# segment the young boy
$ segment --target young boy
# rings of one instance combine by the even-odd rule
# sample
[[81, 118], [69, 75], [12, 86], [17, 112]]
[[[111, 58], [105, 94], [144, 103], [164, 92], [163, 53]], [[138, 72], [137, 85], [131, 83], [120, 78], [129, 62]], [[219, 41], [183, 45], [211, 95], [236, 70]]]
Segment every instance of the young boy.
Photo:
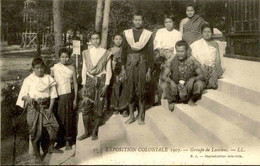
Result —
[[[40, 153], [40, 144], [45, 154], [44, 155], [48, 152], [51, 153], [62, 153], [63, 151], [54, 148], [54, 143], [59, 126], [56, 120], [52, 111], [55, 99], [57, 98], [56, 83], [50, 75], [44, 74], [45, 67], [44, 62], [41, 58], [35, 58], [32, 62], [32, 67], [33, 73], [29, 75], [29, 76], [25, 78], [18, 97], [16, 104], [21, 107], [27, 110], [27, 121], [29, 128], [30, 135], [36, 158], [37, 163], [42, 161], [42, 157]], [[46, 141], [45, 138], [49, 136], [49, 145], [46, 145]], [[48, 147], [48, 150], [46, 149], [44, 147]]]
[[173, 60], [169, 63], [167, 63], [166, 67], [162, 75], [161, 81], [162, 81], [161, 87], [163, 91], [163, 98], [167, 99], [169, 104], [169, 109], [173, 112], [175, 102], [184, 102], [184, 103], [188, 102], [192, 104], [197, 101], [205, 87], [204, 77], [202, 73], [200, 64], [195, 58], [191, 56], [187, 56], [188, 45], [185, 41], [181, 40], [176, 43], [176, 55]]
[[87, 138], [89, 133], [89, 122], [94, 118], [94, 125], [92, 131], [92, 140], [98, 139], [98, 129], [101, 121], [105, 103], [106, 99], [105, 99], [107, 91], [108, 85], [110, 84], [110, 80], [112, 76], [111, 57], [112, 53], [103, 48], [100, 47], [100, 34], [97, 32], [93, 32], [90, 36], [93, 47], [87, 50], [83, 51], [82, 82], [84, 95], [88, 98], [87, 102], [86, 107], [83, 112], [83, 120], [85, 131], [83, 135], [78, 138], [80, 140]]
[[129, 106], [130, 118], [124, 123], [129, 124], [135, 122], [134, 111], [134, 106], [137, 101], [139, 106], [138, 111], [138, 115], [137, 117], [139, 125], [144, 125], [145, 113], [145, 94], [147, 93], [146, 88], [146, 82], [150, 81], [151, 77], [151, 72], [153, 64], [153, 49], [152, 32], [146, 30], [143, 26], [143, 15], [137, 11], [133, 16], [133, 20], [132, 20], [134, 27], [130, 29], [125, 30], [123, 38], [121, 59], [122, 61], [122, 76], [126, 78], [126, 84], [123, 90], [122, 95], [128, 97], [127, 103]]

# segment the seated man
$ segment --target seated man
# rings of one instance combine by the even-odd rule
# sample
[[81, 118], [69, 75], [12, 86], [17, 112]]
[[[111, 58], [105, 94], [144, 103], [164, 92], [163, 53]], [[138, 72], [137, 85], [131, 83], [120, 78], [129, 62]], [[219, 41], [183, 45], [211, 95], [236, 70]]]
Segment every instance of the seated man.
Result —
[[205, 87], [204, 78], [201, 69], [200, 63], [193, 57], [187, 55], [188, 45], [185, 41], [181, 40], [176, 43], [176, 55], [171, 62], [167, 63], [166, 67], [162, 74], [161, 79], [162, 83], [161, 88], [163, 92], [162, 99], [167, 99], [169, 104], [169, 108], [172, 112], [174, 109], [174, 103], [179, 102], [187, 103], [192, 104], [197, 101]]

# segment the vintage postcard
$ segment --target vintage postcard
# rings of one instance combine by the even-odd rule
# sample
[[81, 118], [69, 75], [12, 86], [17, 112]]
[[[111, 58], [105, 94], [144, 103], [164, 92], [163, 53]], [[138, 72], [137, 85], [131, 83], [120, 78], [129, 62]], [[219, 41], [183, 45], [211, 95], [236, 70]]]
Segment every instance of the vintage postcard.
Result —
[[1, 0], [1, 7], [1, 143], [1, 164], [6, 165], [151, 165], [260, 165], [260, 46], [259, 42], [260, 28], [260, 0], [254, 0], [14, 0]]

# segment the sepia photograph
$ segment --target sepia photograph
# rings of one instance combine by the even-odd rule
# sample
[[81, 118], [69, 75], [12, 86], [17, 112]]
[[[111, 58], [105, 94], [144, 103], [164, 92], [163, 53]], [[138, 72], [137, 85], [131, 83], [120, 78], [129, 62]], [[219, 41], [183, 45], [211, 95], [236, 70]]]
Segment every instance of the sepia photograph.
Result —
[[1, 41], [0, 45], [1, 113], [1, 142], [0, 147], [1, 165], [260, 165], [260, 0], [1, 0]]

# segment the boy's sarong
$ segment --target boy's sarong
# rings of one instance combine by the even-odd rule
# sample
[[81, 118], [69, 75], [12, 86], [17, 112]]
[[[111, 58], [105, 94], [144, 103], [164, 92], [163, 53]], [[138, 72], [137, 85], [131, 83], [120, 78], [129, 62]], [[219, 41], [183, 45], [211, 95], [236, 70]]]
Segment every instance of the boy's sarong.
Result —
[[106, 76], [105, 74], [100, 77], [96, 77], [92, 78], [91, 77], [87, 77], [86, 86], [87, 90], [86, 96], [83, 96], [83, 100], [85, 100], [81, 107], [83, 107], [83, 114], [87, 114], [92, 113], [96, 116], [97, 116], [101, 117], [105, 108], [106, 98], [106, 96], [100, 96], [100, 92], [103, 87], [104, 87], [106, 78]]
[[32, 142], [35, 138], [39, 138], [41, 137], [43, 132], [43, 128], [47, 128], [46, 129], [49, 135], [49, 139], [51, 140], [55, 140], [58, 130], [59, 126], [54, 114], [52, 114], [49, 116], [47, 115], [47, 111], [49, 107], [50, 101], [49, 97], [48, 99], [42, 99], [40, 102], [39, 98], [36, 102], [34, 99], [33, 104], [27, 106], [27, 121], [29, 128], [29, 132], [31, 136], [31, 138]]

